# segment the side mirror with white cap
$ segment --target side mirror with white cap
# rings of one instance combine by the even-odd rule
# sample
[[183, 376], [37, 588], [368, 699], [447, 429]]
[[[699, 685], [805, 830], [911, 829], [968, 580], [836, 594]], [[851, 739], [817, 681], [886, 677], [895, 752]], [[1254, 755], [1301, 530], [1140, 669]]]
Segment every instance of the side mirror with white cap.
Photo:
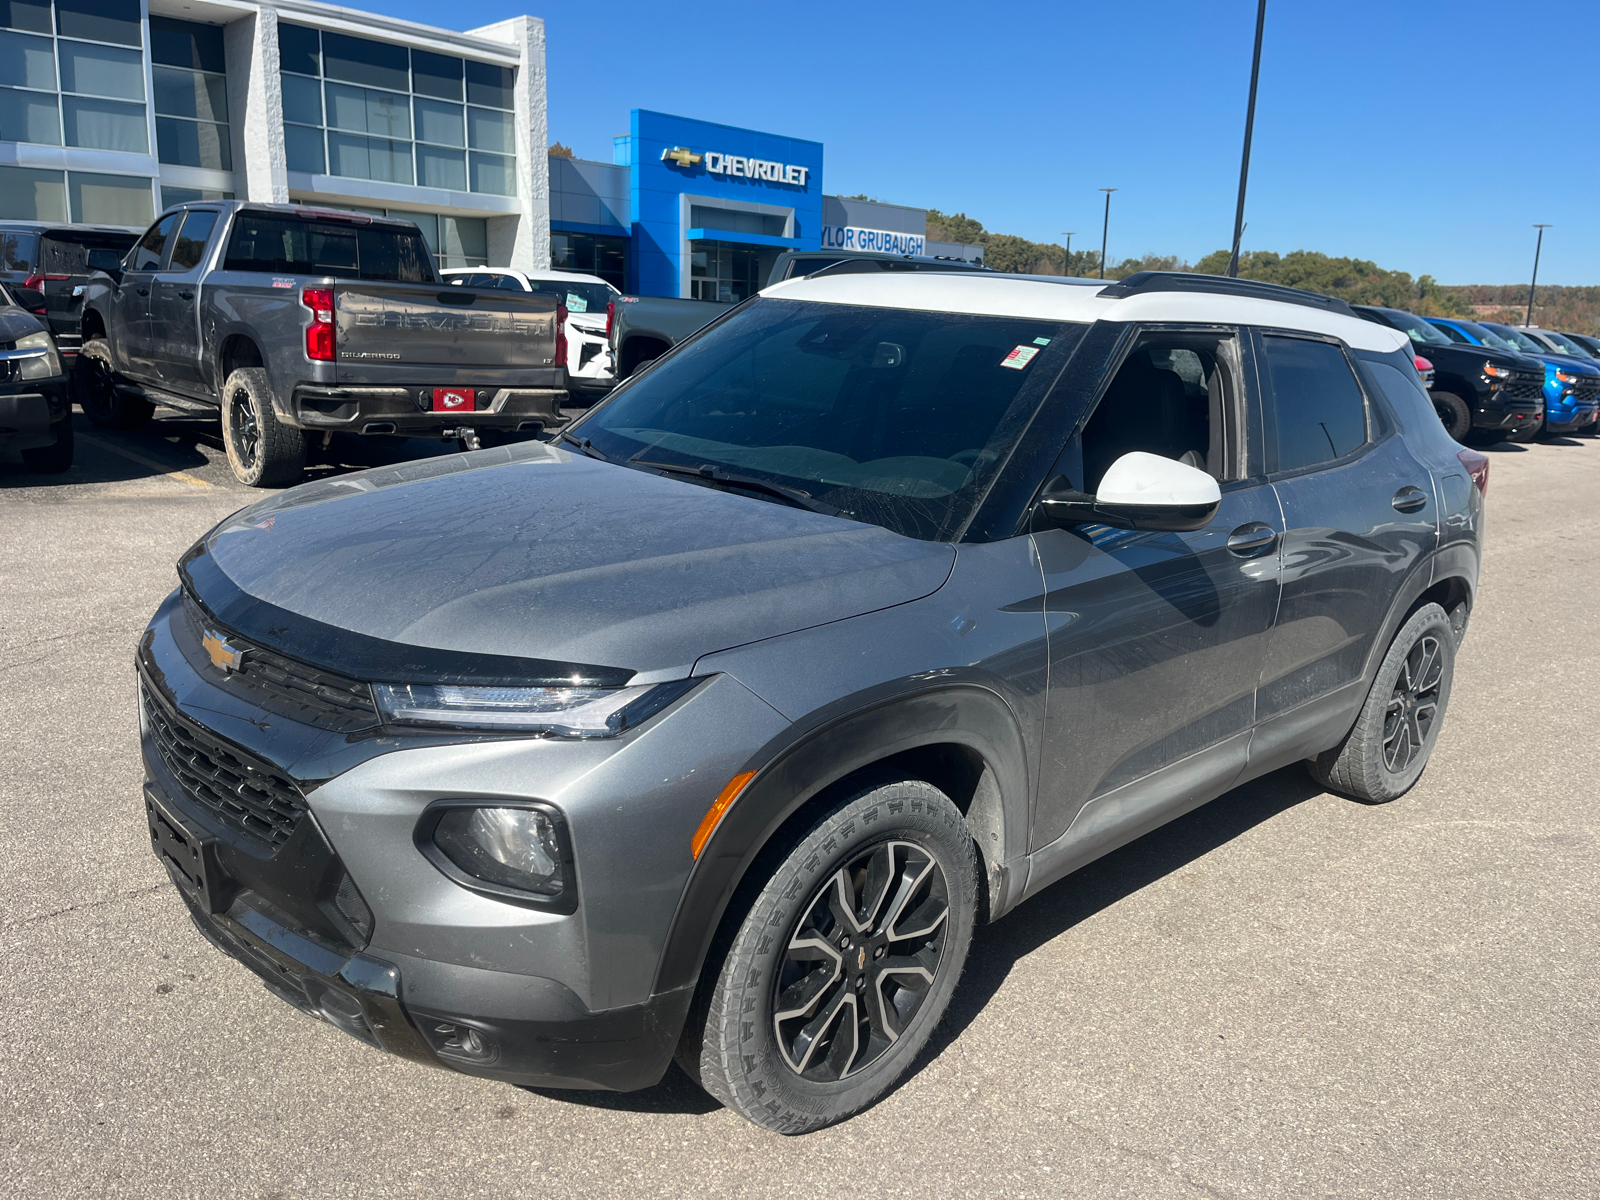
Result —
[[1040, 510], [1056, 525], [1101, 524], [1128, 529], [1154, 531], [1194, 531], [1213, 521], [1222, 500], [1218, 483], [1210, 474], [1180, 462], [1147, 452], [1135, 451], [1120, 456], [1105, 473], [1094, 496], [1072, 490], [1065, 478], [1059, 476], [1046, 485], [1039, 502]]

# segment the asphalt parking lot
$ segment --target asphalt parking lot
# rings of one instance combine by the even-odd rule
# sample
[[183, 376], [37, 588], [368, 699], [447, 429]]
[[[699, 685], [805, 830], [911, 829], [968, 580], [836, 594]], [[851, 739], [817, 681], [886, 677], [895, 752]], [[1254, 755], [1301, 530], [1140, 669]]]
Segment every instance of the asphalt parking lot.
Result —
[[[1493, 449], [1487, 560], [1442, 739], [1418, 788], [1395, 804], [1370, 808], [1323, 793], [1296, 767], [1242, 788], [1058, 884], [979, 936], [952, 1009], [915, 1074], [871, 1112], [799, 1140], [767, 1135], [714, 1104], [675, 1071], [655, 1090], [628, 1095], [526, 1091], [393, 1060], [291, 1009], [201, 939], [149, 849], [142, 811], [131, 652], [150, 612], [173, 585], [175, 558], [216, 520], [257, 496], [231, 480], [213, 427], [167, 413], [137, 435], [79, 429], [78, 464], [64, 477], [30, 476], [0, 463], [0, 1097], [0, 1194], [23, 1196], [610, 1196], [673, 1195], [1213, 1197], [1576, 1197], [1600, 1194], [1600, 826], [1600, 682], [1593, 614], [1600, 577], [1600, 438]], [[324, 472], [450, 448], [416, 442], [390, 447], [335, 444]]]

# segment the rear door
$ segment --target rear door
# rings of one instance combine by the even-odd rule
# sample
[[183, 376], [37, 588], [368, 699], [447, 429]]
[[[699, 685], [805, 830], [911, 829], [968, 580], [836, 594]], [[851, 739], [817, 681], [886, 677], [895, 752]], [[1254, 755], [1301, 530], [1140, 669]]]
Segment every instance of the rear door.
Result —
[[150, 305], [151, 355], [159, 380], [178, 392], [203, 394], [208, 391], [201, 368], [201, 339], [198, 298], [205, 250], [215, 230], [220, 216], [217, 210], [191, 209], [176, 234], [167, 261], [152, 279]]
[[1342, 343], [1310, 334], [1260, 331], [1255, 337], [1263, 396], [1270, 477], [1284, 515], [1283, 592], [1258, 695], [1258, 715], [1263, 725], [1278, 721], [1278, 730], [1265, 729], [1251, 759], [1293, 742], [1298, 712], [1310, 728], [1328, 709], [1359, 705], [1364, 667], [1402, 586], [1437, 545], [1438, 505], [1431, 473], [1412, 453], [1379, 406], [1368, 399]]

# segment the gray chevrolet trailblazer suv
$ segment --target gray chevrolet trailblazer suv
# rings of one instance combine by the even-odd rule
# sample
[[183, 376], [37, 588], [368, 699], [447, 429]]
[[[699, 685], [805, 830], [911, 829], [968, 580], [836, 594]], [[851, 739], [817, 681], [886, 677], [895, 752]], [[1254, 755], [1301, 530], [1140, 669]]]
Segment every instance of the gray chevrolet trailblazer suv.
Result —
[[1254, 777], [1303, 760], [1321, 784], [1366, 802], [1394, 800], [1417, 781], [1437, 740], [1478, 577], [1488, 460], [1447, 438], [1418, 379], [1407, 339], [1324, 297], [1244, 281], [1150, 273], [1112, 284], [974, 274], [886, 274], [789, 280], [744, 303], [627, 382], [560, 437], [308, 483], [230, 516], [192, 548], [136, 652], [151, 842], [203, 934], [300, 1010], [416, 1062], [522, 1085], [628, 1090], [656, 1084], [674, 1058], [723, 1103], [768, 1130], [801, 1133], [859, 1112], [912, 1066], [955, 990], [974, 930], [1096, 858]]

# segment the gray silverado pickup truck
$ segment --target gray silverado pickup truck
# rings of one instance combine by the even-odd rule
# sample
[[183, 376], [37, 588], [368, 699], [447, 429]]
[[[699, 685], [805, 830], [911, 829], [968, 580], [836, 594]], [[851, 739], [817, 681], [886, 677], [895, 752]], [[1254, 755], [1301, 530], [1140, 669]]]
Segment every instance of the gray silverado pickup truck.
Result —
[[260, 487], [293, 483], [301, 476], [309, 439], [342, 431], [364, 434], [456, 438], [471, 449], [487, 441], [530, 435], [559, 424], [566, 393], [556, 298], [544, 295], [443, 286], [418, 228], [411, 222], [285, 205], [220, 202], [178, 206], [164, 212], [115, 269], [93, 276], [83, 303], [83, 344], [77, 370], [79, 400], [90, 419], [105, 427], [134, 428], [149, 420], [156, 402], [186, 409], [219, 410], [230, 465], [241, 482]]
[[[621, 296], [613, 304], [610, 337], [618, 380], [626, 378], [723, 314], [746, 296], [734, 296], [728, 302], [658, 297]], [[872, 271], [986, 271], [981, 265], [952, 259], [918, 256], [899, 256], [881, 253], [819, 250], [815, 251], [786, 251], [776, 256], [766, 286], [786, 280], [805, 277], [830, 268], [849, 272]]]

